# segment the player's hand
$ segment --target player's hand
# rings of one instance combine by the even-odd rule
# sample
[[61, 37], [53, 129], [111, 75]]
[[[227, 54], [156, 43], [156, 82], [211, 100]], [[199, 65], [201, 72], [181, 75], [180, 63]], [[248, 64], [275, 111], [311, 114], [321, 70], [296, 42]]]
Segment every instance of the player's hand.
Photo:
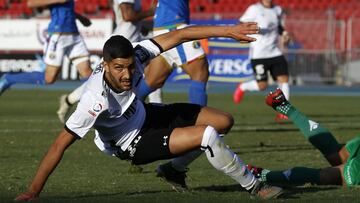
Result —
[[17, 196], [14, 200], [17, 201], [32, 201], [38, 198], [38, 194], [30, 192], [25, 192]]
[[245, 23], [241, 23], [234, 26], [230, 27], [230, 37], [239, 41], [242, 43], [251, 42], [256, 41], [256, 38], [254, 38], [247, 35], [254, 34], [258, 34], [260, 29], [259, 28], [256, 22], [247, 22]]

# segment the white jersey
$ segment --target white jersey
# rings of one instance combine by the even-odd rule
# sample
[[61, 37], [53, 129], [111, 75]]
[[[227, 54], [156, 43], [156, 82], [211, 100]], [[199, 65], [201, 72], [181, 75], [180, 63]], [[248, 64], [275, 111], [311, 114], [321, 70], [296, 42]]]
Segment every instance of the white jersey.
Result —
[[151, 40], [144, 40], [135, 47], [135, 64], [136, 68], [133, 77], [132, 90], [116, 93], [107, 83], [104, 78], [105, 71], [101, 63], [96, 69], [86, 83], [85, 89], [74, 113], [69, 118], [66, 123], [65, 128], [71, 134], [82, 139], [93, 126], [95, 128], [97, 136], [95, 140], [98, 147], [104, 152], [108, 154], [113, 154], [117, 146], [124, 150], [128, 147], [131, 142], [139, 132], [145, 120], [146, 114], [144, 107], [141, 101], [136, 98], [135, 93], [140, 80], [143, 76], [143, 70], [147, 63], [153, 58], [160, 54], [162, 48]]
[[113, 8], [115, 15], [116, 28], [115, 29], [113, 33], [113, 35], [121, 35], [128, 39], [131, 42], [139, 42], [141, 39], [141, 35], [140, 31], [141, 27], [141, 23], [140, 21], [136, 22], [128, 22], [124, 21], [122, 15], [121, 11], [119, 7], [121, 3], [127, 3], [134, 4], [134, 8], [136, 12], [141, 10], [141, 0], [113, 0]]
[[260, 33], [253, 36], [257, 39], [255, 42], [250, 43], [250, 52], [249, 54], [251, 59], [259, 59], [270, 58], [282, 55], [280, 48], [278, 47], [279, 27], [282, 23], [282, 10], [280, 6], [273, 6], [272, 8], [268, 8], [264, 7], [261, 3], [255, 3], [257, 4], [250, 5], [242, 16], [239, 20], [242, 22], [257, 22], [260, 29]]

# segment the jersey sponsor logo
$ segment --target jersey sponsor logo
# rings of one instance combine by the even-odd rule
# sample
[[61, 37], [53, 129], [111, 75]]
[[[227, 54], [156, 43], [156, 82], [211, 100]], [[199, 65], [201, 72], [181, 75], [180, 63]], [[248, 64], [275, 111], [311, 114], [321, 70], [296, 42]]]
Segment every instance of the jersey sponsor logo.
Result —
[[95, 69], [93, 72], [93, 76], [94, 75], [98, 73], [102, 72], [103, 67], [101, 67], [103, 66], [99, 64]]
[[96, 103], [93, 107], [93, 111], [98, 112], [100, 112], [102, 109], [102, 105], [100, 103]]
[[312, 131], [317, 129], [319, 125], [319, 124], [311, 120], [309, 120], [309, 130]]
[[96, 113], [90, 110], [88, 110], [88, 113], [94, 117], [96, 117]]

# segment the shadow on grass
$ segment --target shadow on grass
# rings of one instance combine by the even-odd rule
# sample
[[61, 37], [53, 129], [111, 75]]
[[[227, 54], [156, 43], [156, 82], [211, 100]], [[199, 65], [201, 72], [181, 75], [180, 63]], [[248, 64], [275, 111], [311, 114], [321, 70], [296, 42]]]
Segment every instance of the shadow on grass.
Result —
[[297, 145], [271, 145], [260, 142], [259, 145], [250, 145], [244, 146], [238, 149], [236, 148], [232, 148], [233, 152], [237, 154], [246, 154], [251, 153], [249, 154], [257, 153], [276, 152], [283, 152], [296, 151], [300, 151], [315, 150], [315, 148], [309, 144]]
[[[300, 199], [299, 194], [306, 193], [314, 193], [324, 191], [335, 190], [339, 188], [335, 186], [318, 187], [316, 186], [311, 187], [307, 187], [301, 186], [302, 187], [290, 186], [281, 186], [284, 190], [284, 194], [283, 194], [278, 198], [281, 199]], [[201, 192], [205, 191], [210, 192], [237, 192], [235, 191], [243, 192], [247, 192], [245, 189], [241, 187], [237, 184], [232, 184], [234, 185], [217, 185], [198, 187], [193, 189], [193, 190]]]

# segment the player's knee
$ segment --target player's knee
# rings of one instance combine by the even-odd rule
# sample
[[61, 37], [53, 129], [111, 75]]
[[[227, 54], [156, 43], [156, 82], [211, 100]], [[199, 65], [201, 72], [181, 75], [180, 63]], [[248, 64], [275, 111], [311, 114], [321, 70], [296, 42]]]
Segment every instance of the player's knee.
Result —
[[56, 77], [50, 76], [45, 76], [45, 84], [52, 84], [56, 81]]
[[224, 134], [228, 133], [234, 124], [234, 119], [232, 115], [228, 113], [224, 113], [221, 119], [223, 124], [223, 125], [222, 129], [218, 129], [219, 133]]
[[205, 151], [206, 150], [214, 144], [219, 135], [215, 128], [211, 126], [207, 126], [204, 131], [201, 143], [201, 149]]
[[189, 74], [190, 79], [193, 80], [201, 82], [207, 82], [209, 77], [209, 72], [207, 71], [202, 70], [198, 70], [198, 71], [190, 73]]

